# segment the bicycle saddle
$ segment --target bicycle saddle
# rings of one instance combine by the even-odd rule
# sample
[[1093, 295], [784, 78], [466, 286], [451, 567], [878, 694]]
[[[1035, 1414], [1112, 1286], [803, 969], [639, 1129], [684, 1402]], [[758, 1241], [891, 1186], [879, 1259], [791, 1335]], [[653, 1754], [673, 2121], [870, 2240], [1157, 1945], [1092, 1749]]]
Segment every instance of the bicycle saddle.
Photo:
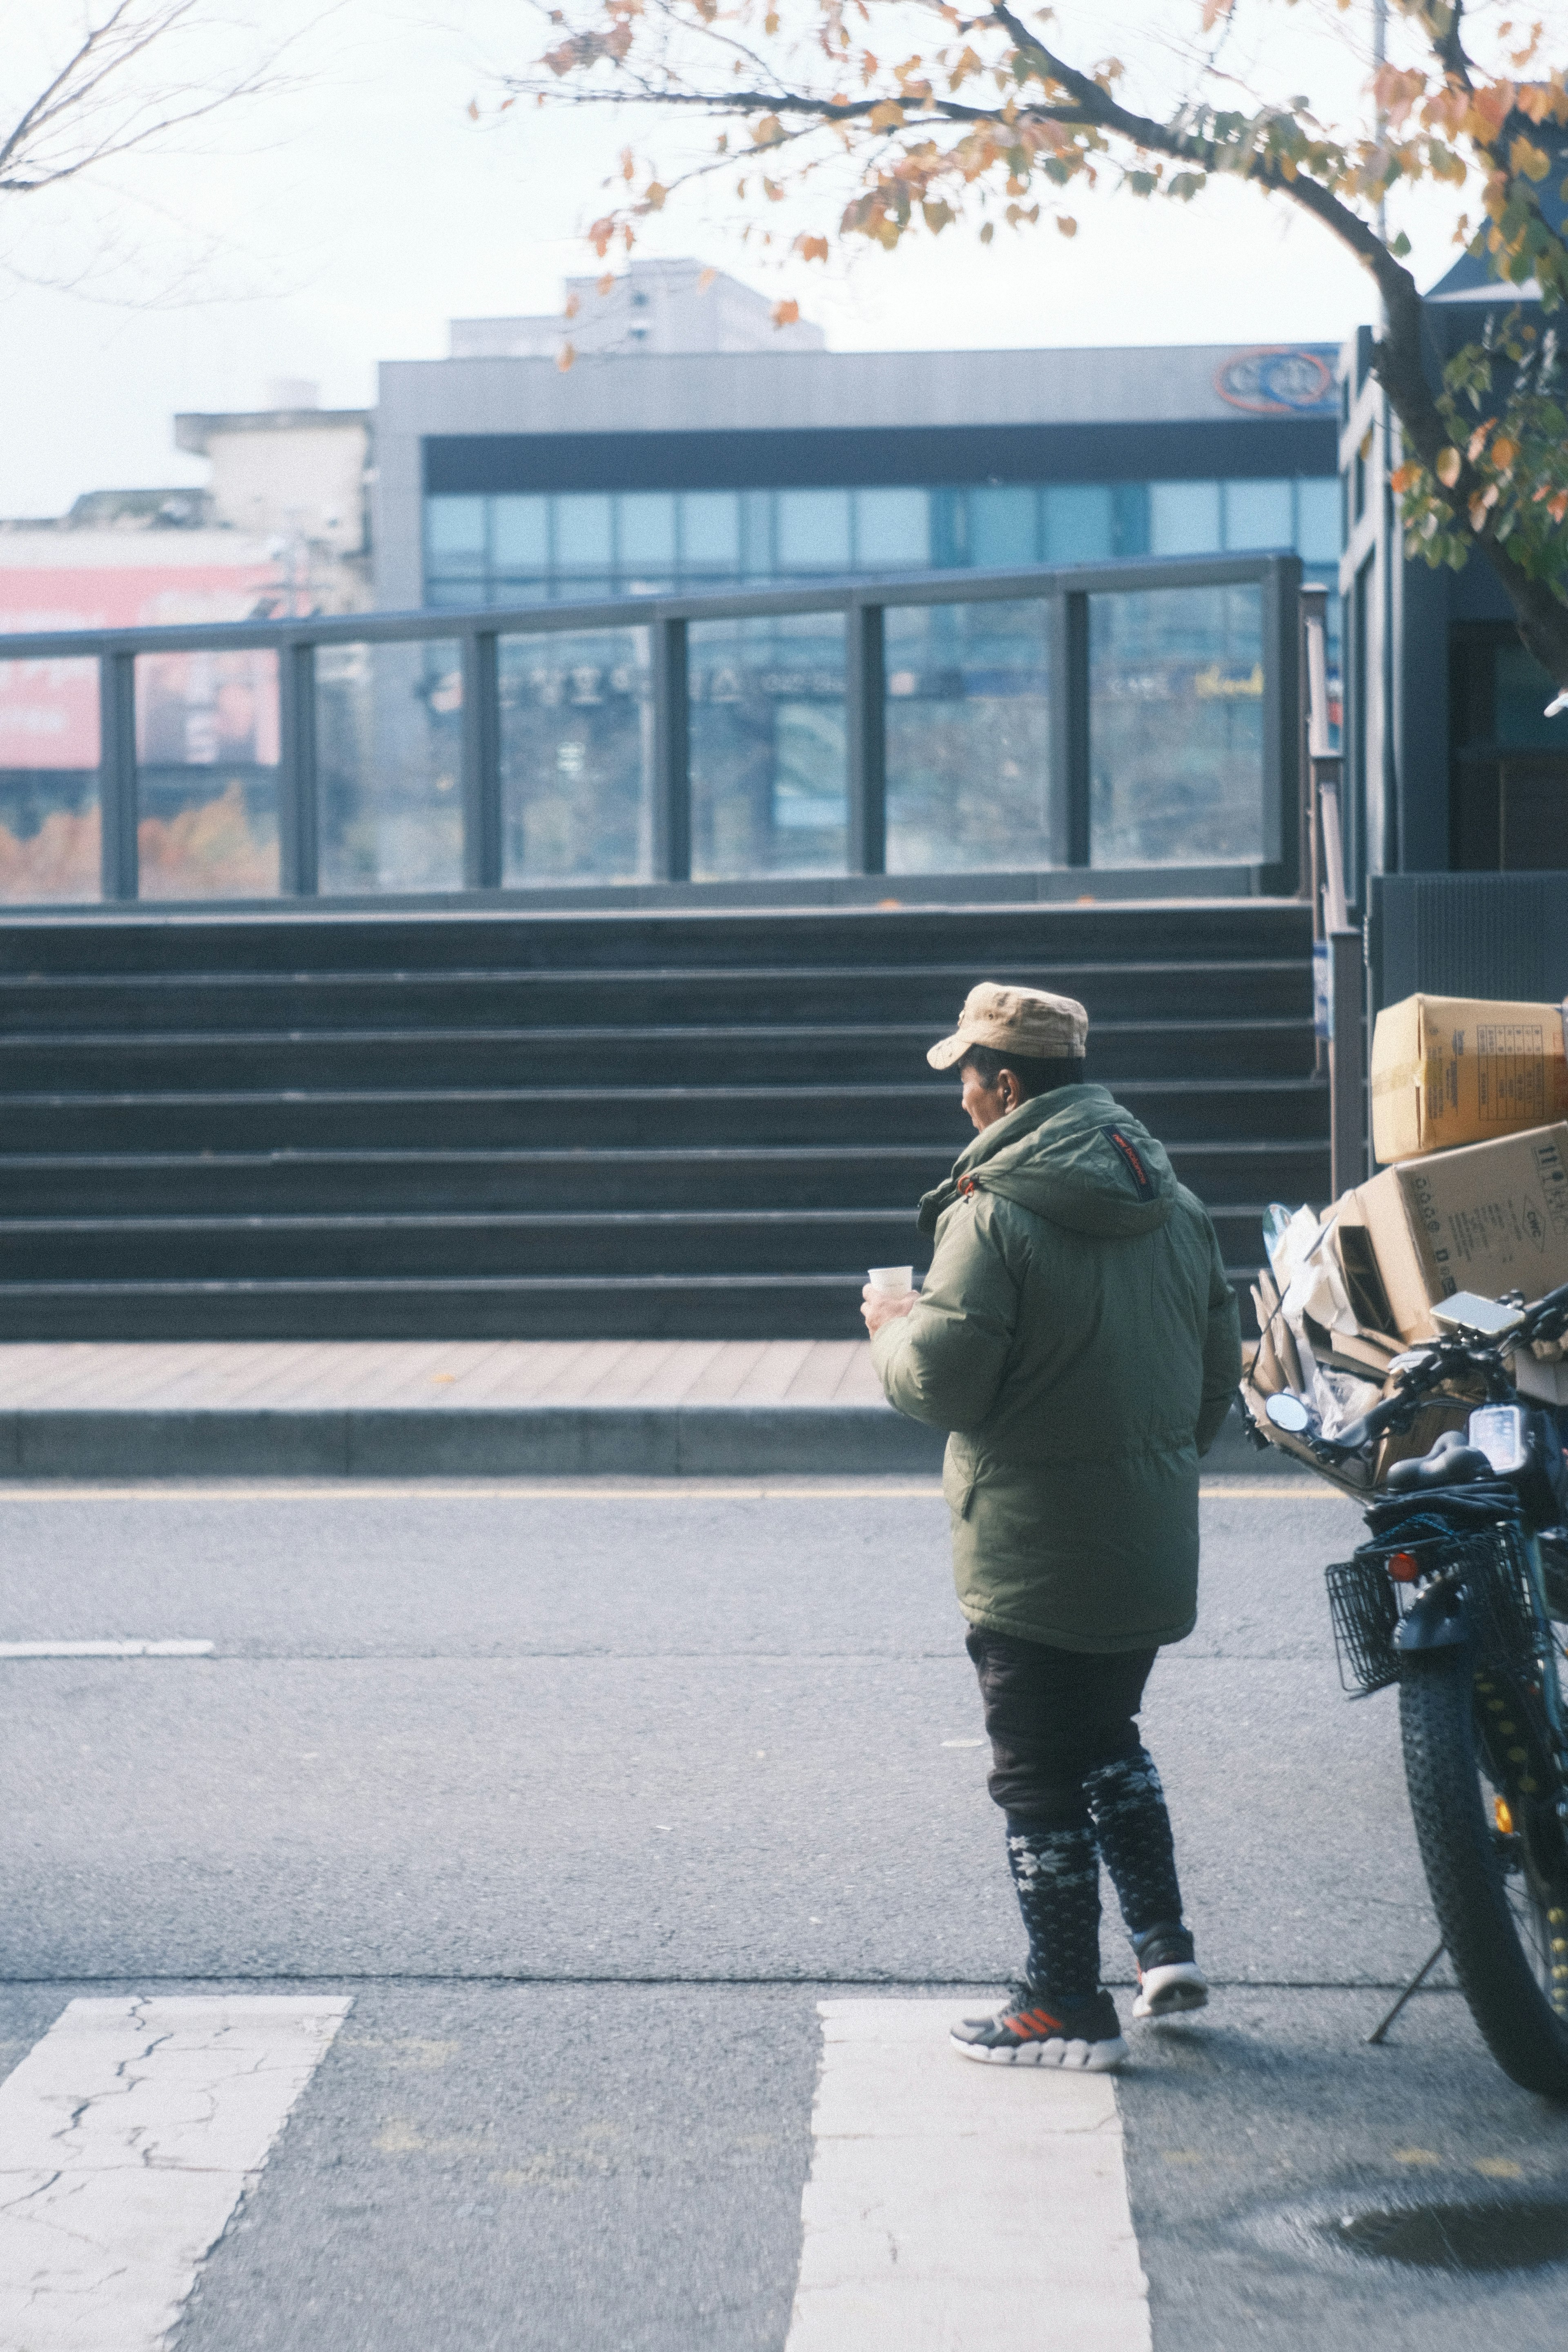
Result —
[[1405, 1460], [1391, 1466], [1384, 1484], [1391, 1492], [1405, 1492], [1470, 1484], [1494, 1475], [1490, 1459], [1478, 1448], [1469, 1444], [1465, 1430], [1452, 1430], [1442, 1434], [1425, 1456]]

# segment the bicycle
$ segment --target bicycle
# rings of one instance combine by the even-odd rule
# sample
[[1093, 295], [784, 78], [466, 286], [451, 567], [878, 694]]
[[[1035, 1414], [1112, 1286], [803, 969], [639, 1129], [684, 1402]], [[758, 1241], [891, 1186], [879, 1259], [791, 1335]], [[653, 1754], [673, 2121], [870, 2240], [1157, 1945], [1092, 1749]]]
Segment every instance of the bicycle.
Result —
[[[1304, 1401], [1288, 1392], [1263, 1400], [1266, 1418], [1322, 1469], [1369, 1460], [1384, 1434], [1407, 1431], [1433, 1401], [1472, 1406], [1465, 1429], [1446, 1432], [1424, 1456], [1395, 1465], [1364, 1512], [1371, 1539], [1325, 1572], [1342, 1684], [1357, 1698], [1397, 1684], [1405, 1777], [1421, 1858], [1443, 1940], [1470, 2011], [1497, 2063], [1521, 2087], [1568, 2105], [1568, 1724], [1558, 1666], [1566, 1648], [1556, 1621], [1568, 1618], [1568, 1480], [1561, 1438], [1551, 1415], [1521, 1400], [1507, 1370], [1508, 1354], [1568, 1330], [1568, 1284], [1527, 1308], [1517, 1292], [1497, 1302], [1458, 1293], [1433, 1311], [1439, 1337], [1393, 1360], [1394, 1391], [1331, 1438]], [[1257, 1444], [1271, 1442], [1247, 1415]]]

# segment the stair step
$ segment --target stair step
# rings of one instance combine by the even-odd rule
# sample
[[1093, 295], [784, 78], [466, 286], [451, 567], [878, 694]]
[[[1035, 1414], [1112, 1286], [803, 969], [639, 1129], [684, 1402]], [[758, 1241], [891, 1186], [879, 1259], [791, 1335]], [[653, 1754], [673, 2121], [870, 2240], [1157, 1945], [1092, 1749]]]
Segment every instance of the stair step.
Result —
[[[724, 1209], [907, 1208], [948, 1177], [959, 1138], [942, 1145], [508, 1151], [276, 1151], [249, 1154], [0, 1157], [0, 1218], [214, 1215], [540, 1211], [563, 1208]], [[1317, 1142], [1290, 1145], [1176, 1144], [1171, 1152], [1177, 1175], [1209, 1205], [1321, 1192], [1326, 1180], [1326, 1154]]]
[[1311, 914], [1303, 902], [1225, 899], [1109, 903], [1092, 906], [968, 905], [961, 907], [557, 911], [453, 909], [437, 914], [364, 908], [225, 909], [221, 915], [111, 908], [65, 918], [18, 909], [0, 914], [0, 970], [16, 973], [263, 972], [554, 969], [729, 968], [824, 963], [873, 966], [896, 960], [919, 968], [975, 961], [990, 975], [1005, 966], [1148, 959], [1226, 961], [1310, 953]]
[[[131, 1036], [199, 1031], [522, 1031], [557, 1026], [639, 1029], [682, 1026], [741, 1028], [836, 1024], [844, 1017], [941, 1031], [984, 970], [979, 961], [963, 965], [731, 969], [705, 972], [676, 969], [339, 973], [132, 973], [116, 975], [107, 1004], [105, 974], [0, 974], [0, 1035], [95, 1034]], [[1080, 999], [1094, 1023], [1165, 1016], [1176, 1006], [1183, 1017], [1311, 1019], [1310, 967], [1300, 956], [1259, 961], [1144, 961], [1108, 964], [1013, 963], [1010, 980]]]
[[[101, 1093], [18, 1095], [2, 1100], [0, 1147], [20, 1152], [186, 1151], [435, 1148], [460, 1143], [466, 1149], [681, 1147], [699, 1136], [708, 1144], [855, 1146], [872, 1134], [888, 1142], [928, 1146], [954, 1158], [967, 1134], [952, 1080], [909, 1085], [474, 1089]], [[1117, 1082], [1118, 1099], [1167, 1143], [1274, 1140], [1327, 1145], [1327, 1087], [1314, 1077], [1168, 1079]]]
[[[930, 1024], [809, 1027], [496, 1030], [173, 1034], [121, 1037], [93, 1034], [0, 1036], [0, 1099], [16, 1091], [204, 1091], [228, 1087], [240, 1069], [256, 1087], [307, 1091], [394, 1086], [465, 1087], [504, 1077], [537, 1084], [569, 1083], [589, 1067], [603, 1085], [826, 1084], [872, 1080], [919, 1068], [931, 1037]], [[1155, 1078], [1164, 1070], [1234, 1077], [1308, 1076], [1313, 1066], [1314, 1039], [1310, 1022], [1274, 1020], [1187, 1023], [1165, 1020], [1101, 1024], [1092, 1034], [1094, 1073], [1108, 1083]]]
[[831, 1275], [699, 1276], [285, 1281], [273, 1283], [135, 1282], [69, 1283], [28, 1282], [0, 1286], [0, 1309], [10, 1339], [341, 1339], [548, 1338], [859, 1339], [860, 1278]]

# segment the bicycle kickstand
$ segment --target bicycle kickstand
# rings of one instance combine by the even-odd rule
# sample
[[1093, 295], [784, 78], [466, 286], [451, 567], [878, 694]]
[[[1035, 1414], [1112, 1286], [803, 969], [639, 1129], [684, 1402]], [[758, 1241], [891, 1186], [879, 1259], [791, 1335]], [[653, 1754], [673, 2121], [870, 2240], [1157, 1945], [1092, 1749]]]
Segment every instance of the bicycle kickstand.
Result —
[[1406, 1984], [1384, 2016], [1366, 2039], [1368, 2045], [1381, 2045], [1394, 2021], [1444, 1954], [1445, 1947], [1441, 1941]]

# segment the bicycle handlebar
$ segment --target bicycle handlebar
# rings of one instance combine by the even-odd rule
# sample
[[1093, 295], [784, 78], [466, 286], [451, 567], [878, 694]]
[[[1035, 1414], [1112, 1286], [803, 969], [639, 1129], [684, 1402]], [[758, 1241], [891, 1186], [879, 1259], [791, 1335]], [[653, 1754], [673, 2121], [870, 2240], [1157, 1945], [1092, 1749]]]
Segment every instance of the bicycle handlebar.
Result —
[[1363, 1452], [1373, 1442], [1411, 1412], [1416, 1401], [1462, 1368], [1478, 1369], [1500, 1369], [1502, 1357], [1542, 1335], [1548, 1324], [1568, 1325], [1568, 1283], [1537, 1300], [1513, 1331], [1494, 1341], [1457, 1336], [1419, 1344], [1426, 1360], [1399, 1375], [1400, 1385], [1394, 1395], [1383, 1400], [1331, 1440], [1320, 1433], [1309, 1437], [1308, 1443], [1328, 1461], [1344, 1460]]

